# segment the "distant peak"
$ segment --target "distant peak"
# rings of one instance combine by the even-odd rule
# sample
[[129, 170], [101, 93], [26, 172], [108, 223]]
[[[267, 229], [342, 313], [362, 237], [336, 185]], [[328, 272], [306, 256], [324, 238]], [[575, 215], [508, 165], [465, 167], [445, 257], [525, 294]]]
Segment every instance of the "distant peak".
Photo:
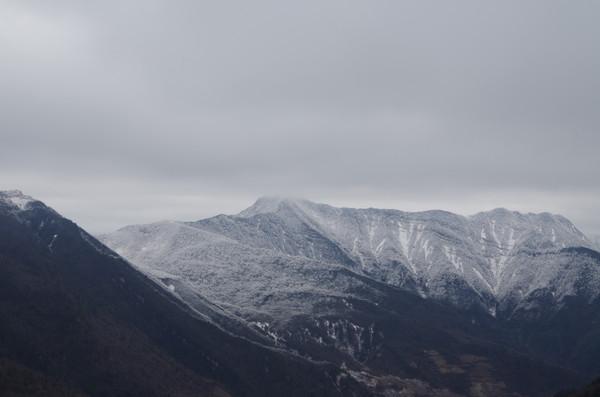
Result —
[[246, 217], [251, 217], [260, 214], [277, 212], [283, 205], [296, 205], [303, 202], [306, 202], [306, 200], [298, 198], [285, 197], [281, 196], [265, 196], [258, 198], [254, 204], [248, 208], [240, 212], [237, 216]]

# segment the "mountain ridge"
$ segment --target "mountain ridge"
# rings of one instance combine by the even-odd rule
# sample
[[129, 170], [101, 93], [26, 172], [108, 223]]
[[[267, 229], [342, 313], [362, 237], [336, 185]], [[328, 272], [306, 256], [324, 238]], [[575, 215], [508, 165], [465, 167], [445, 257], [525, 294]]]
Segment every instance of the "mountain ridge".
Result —
[[[591, 241], [563, 216], [547, 213], [522, 213], [501, 208], [465, 216], [441, 210], [410, 212], [396, 210], [368, 208], [364, 209], [340, 208], [301, 199], [271, 198], [261, 198], [253, 205], [239, 214], [245, 218], [260, 215], [281, 213], [286, 208], [291, 209], [313, 227], [338, 245], [356, 262], [362, 266], [388, 260], [400, 262], [414, 277], [424, 272], [423, 262], [428, 262], [432, 253], [431, 238], [421, 238], [426, 229], [431, 228], [434, 239], [444, 251], [439, 259], [446, 264], [451, 263], [458, 272], [465, 273], [463, 257], [479, 256], [481, 263], [487, 258], [487, 264], [472, 265], [467, 280], [479, 293], [490, 294], [497, 298], [510, 293], [510, 289], [503, 286], [508, 282], [503, 276], [513, 256], [527, 250], [536, 252], [557, 251], [568, 246], [579, 246], [593, 248]], [[363, 225], [366, 231], [357, 230], [352, 235], [353, 241], [344, 240], [343, 232], [353, 227], [352, 223], [362, 217], [368, 217], [371, 225]], [[399, 229], [396, 233], [386, 230], [377, 237], [382, 218], [394, 218]], [[457, 235], [467, 236], [466, 247], [459, 247], [468, 252], [457, 252], [452, 243], [460, 239]], [[344, 213], [351, 213], [351, 220], [344, 224]], [[385, 259], [385, 249], [392, 252]], [[430, 279], [436, 276], [429, 274]]]
[[492, 213], [499, 213], [512, 214], [524, 216], [547, 216], [559, 218], [571, 222], [564, 215], [547, 211], [535, 212], [526, 212], [510, 209], [506, 207], [495, 207], [488, 210], [484, 210], [469, 214], [463, 214], [439, 208], [435, 208], [415, 211], [407, 211], [394, 208], [384, 207], [361, 207], [339, 206], [319, 202], [306, 198], [302, 197], [279, 195], [264, 195], [257, 198], [254, 203], [236, 214], [219, 214], [227, 216], [238, 216], [249, 217], [260, 213], [275, 212], [277, 208], [280, 204], [292, 204], [299, 205], [306, 204], [322, 206], [343, 210], [345, 209], [356, 210], [373, 210], [399, 212], [405, 214], [421, 214], [436, 213], [453, 215], [465, 218], [469, 218]]
[[[236, 215], [221, 215], [197, 221], [179, 223], [230, 239], [247, 246], [275, 251], [284, 255], [299, 256], [326, 262], [343, 264], [356, 271], [392, 285], [409, 289], [423, 296], [451, 300], [460, 305], [479, 305], [494, 315], [499, 308], [510, 311], [518, 306], [519, 301], [537, 288], [545, 287], [541, 283], [555, 282], [559, 299], [572, 292], [574, 280], [561, 279], [562, 284], [558, 284], [558, 267], [543, 266], [534, 260], [532, 254], [553, 253], [558, 261], [561, 248], [576, 247], [594, 248], [594, 244], [565, 217], [548, 213], [522, 213], [501, 208], [466, 216], [440, 210], [414, 212], [369, 208], [364, 209], [340, 208], [303, 199], [279, 197], [260, 197], [253, 205]], [[454, 289], [457, 281], [464, 284], [455, 294], [447, 288]], [[101, 237], [111, 244], [110, 234]]]

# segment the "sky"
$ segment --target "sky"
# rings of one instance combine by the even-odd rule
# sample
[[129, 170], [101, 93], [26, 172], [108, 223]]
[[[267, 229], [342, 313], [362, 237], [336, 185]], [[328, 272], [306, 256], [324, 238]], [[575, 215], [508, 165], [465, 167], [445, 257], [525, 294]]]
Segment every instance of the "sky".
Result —
[[536, 212], [547, 211], [565, 215], [587, 234], [600, 234], [600, 23], [600, 2], [586, 1], [366, 1], [219, 1], [107, 0], [102, 2], [2, 0], [0, 4], [0, 190], [18, 189], [41, 200], [95, 234], [107, 232], [129, 224], [171, 219], [194, 220], [222, 213], [237, 213], [264, 195], [300, 197], [341, 206], [394, 208], [411, 211], [439, 208], [467, 215], [497, 207]]

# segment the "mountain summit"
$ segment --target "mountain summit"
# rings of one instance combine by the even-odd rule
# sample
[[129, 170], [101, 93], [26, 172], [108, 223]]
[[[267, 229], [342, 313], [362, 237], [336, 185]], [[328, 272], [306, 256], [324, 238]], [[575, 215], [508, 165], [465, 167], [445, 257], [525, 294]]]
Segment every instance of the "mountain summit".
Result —
[[283, 206], [299, 206], [304, 202], [308, 203], [308, 201], [303, 199], [278, 196], [263, 196], [256, 200], [255, 204], [240, 212], [238, 216], [249, 218], [250, 217], [261, 214], [277, 212]]
[[0, 205], [12, 207], [13, 209], [24, 210], [32, 203], [36, 201], [31, 197], [24, 194], [19, 190], [9, 190], [7, 191], [0, 191]]

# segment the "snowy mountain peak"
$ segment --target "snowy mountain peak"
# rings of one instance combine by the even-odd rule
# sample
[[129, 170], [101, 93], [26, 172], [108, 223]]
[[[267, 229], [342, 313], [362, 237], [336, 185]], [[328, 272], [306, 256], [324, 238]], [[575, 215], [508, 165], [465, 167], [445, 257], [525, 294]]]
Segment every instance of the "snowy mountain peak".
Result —
[[278, 196], [262, 196], [253, 205], [239, 213], [238, 216], [248, 218], [259, 214], [272, 213], [279, 211], [282, 206], [297, 206], [308, 201], [303, 199]]
[[0, 191], [0, 202], [4, 203], [11, 207], [21, 210], [27, 209], [30, 203], [37, 201], [31, 197], [24, 194], [19, 190], [9, 190], [5, 191]]

